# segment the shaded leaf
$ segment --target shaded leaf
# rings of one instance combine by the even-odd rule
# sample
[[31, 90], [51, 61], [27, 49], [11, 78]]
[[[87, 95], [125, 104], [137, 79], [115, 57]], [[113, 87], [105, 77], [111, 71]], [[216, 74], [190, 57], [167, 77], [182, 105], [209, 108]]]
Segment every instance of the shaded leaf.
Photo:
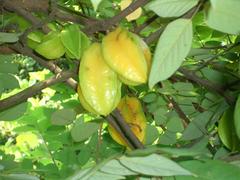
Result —
[[143, 157], [130, 157], [124, 156], [119, 159], [122, 164], [128, 168], [132, 170], [141, 174], [153, 176], [166, 176], [185, 175], [191, 175], [191, 173], [185, 169], [183, 168], [173, 161], [163, 156], [155, 154], [151, 154], [151, 155]]
[[0, 73], [12, 73], [14, 74], [18, 72], [18, 64], [17, 64], [13, 62], [14, 56], [12, 55], [0, 55]]
[[234, 115], [234, 121], [236, 132], [238, 137], [240, 138], [240, 95], [239, 95], [235, 106]]
[[238, 150], [240, 150], [240, 141], [237, 136], [236, 133], [234, 125], [233, 112], [235, 112], [231, 108], [227, 110], [222, 117], [219, 122], [218, 129], [219, 136], [224, 145], [233, 151]]
[[0, 176], [1, 180], [39, 180], [39, 179], [38, 177], [26, 174], [5, 174], [7, 175], [1, 174]]
[[114, 160], [111, 160], [104, 165], [100, 170], [106, 173], [118, 175], [122, 175], [126, 176], [129, 175], [133, 175], [137, 174], [137, 173], [130, 170], [124, 166], [120, 164], [118, 160], [112, 159]]
[[97, 123], [92, 122], [89, 122], [85, 123], [76, 123], [72, 129], [71, 131], [71, 135], [74, 141], [79, 142], [87, 139], [93, 135], [98, 129], [99, 128], [99, 124]]
[[159, 133], [156, 127], [157, 126], [150, 125], [148, 124], [146, 128], [146, 133], [145, 137], [144, 144], [150, 145], [151, 144], [159, 137]]
[[3, 43], [12, 43], [17, 42], [19, 38], [17, 37], [21, 34], [15, 33], [10, 33], [0, 32], [0, 44]]
[[22, 103], [18, 105], [12, 107], [4, 111], [1, 111], [0, 114], [0, 121], [8, 121], [15, 120], [19, 118], [24, 115], [27, 109], [28, 104], [29, 103], [25, 102], [23, 103]]
[[181, 163], [180, 164], [184, 167], [192, 172], [196, 175], [195, 178], [191, 177], [179, 177], [177, 176], [176, 180], [190, 180], [194, 179], [205, 180], [224, 180], [228, 179], [232, 180], [236, 180], [240, 179], [240, 168], [238, 168], [238, 167], [221, 161], [213, 160], [201, 161], [194, 160], [190, 161], [185, 161]]
[[3, 91], [7, 90], [11, 90], [17, 88], [21, 87], [19, 85], [19, 84], [18, 80], [15, 78], [16, 77], [10, 74], [0, 73], [0, 94]]
[[51, 123], [55, 125], [67, 125], [72, 123], [76, 118], [76, 112], [72, 109], [60, 109], [62, 110], [58, 110], [53, 113], [51, 117]]

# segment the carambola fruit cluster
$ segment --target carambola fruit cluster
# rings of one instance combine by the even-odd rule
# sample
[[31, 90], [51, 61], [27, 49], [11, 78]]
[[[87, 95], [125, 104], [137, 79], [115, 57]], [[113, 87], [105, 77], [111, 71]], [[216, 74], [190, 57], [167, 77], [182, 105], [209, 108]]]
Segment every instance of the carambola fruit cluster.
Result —
[[[149, 48], [141, 38], [125, 29], [119, 27], [105, 36], [102, 41], [102, 43], [94, 43], [84, 52], [80, 63], [79, 74], [79, 80], [78, 93], [81, 104], [86, 110], [92, 113], [105, 116], [111, 113], [116, 108], [117, 108], [134, 133], [142, 143], [144, 141], [146, 125], [146, 119], [139, 100], [134, 97], [130, 97], [126, 96], [121, 99], [121, 87], [122, 83], [133, 86], [142, 84], [147, 82], [149, 72], [151, 64], [151, 54]], [[109, 125], [109, 132], [113, 139], [120, 144], [126, 146], [128, 146], [112, 126]]]

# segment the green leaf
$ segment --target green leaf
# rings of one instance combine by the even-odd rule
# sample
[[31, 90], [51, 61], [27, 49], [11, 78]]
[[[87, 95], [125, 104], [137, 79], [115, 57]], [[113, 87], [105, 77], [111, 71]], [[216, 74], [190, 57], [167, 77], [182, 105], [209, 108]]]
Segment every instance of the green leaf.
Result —
[[119, 175], [108, 174], [101, 172], [96, 171], [98, 172], [94, 173], [91, 177], [90, 176], [88, 180], [117, 180], [124, 179], [124, 177]]
[[11, 90], [17, 88], [21, 87], [19, 85], [19, 84], [18, 80], [13, 75], [4, 73], [0, 73], [0, 94], [3, 91], [7, 90]]
[[132, 175], [136, 175], [137, 173], [130, 170], [124, 166], [120, 164], [121, 163], [117, 160], [113, 159], [114, 160], [111, 160], [104, 165], [100, 170], [106, 173], [118, 175], [125, 175], [123, 176]]
[[240, 8], [240, 1], [236, 0], [211, 0], [211, 6], [207, 16], [207, 25], [214, 29], [227, 33], [232, 34], [239, 34], [240, 32], [240, 20], [239, 22], [240, 16], [239, 10]]
[[53, 113], [51, 117], [51, 123], [54, 125], [67, 125], [72, 123], [76, 118], [76, 112], [72, 109], [60, 109], [62, 110], [58, 110]]
[[165, 133], [161, 135], [159, 139], [159, 143], [165, 145], [171, 145], [176, 143], [177, 142], [176, 137], [177, 139], [176, 134], [177, 133], [173, 132], [167, 130], [164, 132]]
[[184, 59], [188, 54], [190, 50], [192, 42], [192, 24], [191, 20], [187, 19], [179, 19], [174, 21], [169, 24], [168, 25], [161, 36], [158, 43], [154, 54], [152, 67], [150, 72], [149, 83], [149, 87], [151, 88], [157, 83], [160, 81], [165, 80], [171, 76], [181, 65], [184, 60]]
[[182, 15], [188, 11], [192, 8], [197, 5], [198, 1], [199, 0], [157, 0], [150, 2], [147, 6], [148, 9], [154, 11], [158, 16], [165, 17], [178, 17]]
[[157, 98], [157, 94], [155, 93], [149, 93], [147, 94], [143, 97], [143, 101], [147, 103], [149, 103], [154, 102]]
[[206, 112], [201, 113], [194, 118], [193, 120], [184, 131], [182, 136], [181, 139], [184, 140], [192, 140], [201, 137], [205, 132], [206, 134], [206, 129], [205, 127], [207, 123], [210, 119], [212, 115], [213, 114], [209, 111], [204, 111]]
[[84, 166], [82, 165], [86, 164], [91, 157], [92, 156], [92, 152], [89, 150], [89, 146], [87, 145], [86, 147], [86, 145], [82, 148], [81, 149], [81, 150], [79, 154], [78, 155], [78, 159], [79, 165]]
[[79, 122], [75, 124], [71, 131], [71, 135], [74, 141], [79, 142], [87, 139], [93, 135], [98, 129], [99, 128], [99, 124], [97, 123], [92, 122], [82, 123]]
[[27, 44], [30, 48], [35, 49], [41, 42], [44, 36], [44, 33], [40, 31], [34, 31], [30, 33], [29, 33], [27, 37], [28, 38], [27, 40]]
[[235, 106], [234, 115], [234, 122], [236, 130], [237, 135], [240, 139], [240, 95], [239, 95]]
[[176, 116], [172, 116], [174, 117], [170, 118], [166, 125], [167, 129], [172, 132], [182, 132], [184, 129], [182, 122], [180, 118]]
[[39, 180], [39, 179], [38, 177], [26, 174], [5, 174], [7, 175], [1, 174], [0, 177], [1, 180]]
[[146, 128], [146, 133], [145, 137], [144, 144], [150, 145], [151, 144], [159, 137], [159, 133], [156, 127], [157, 126], [150, 125], [148, 124]]
[[60, 34], [56, 32], [52, 31], [53, 32], [50, 32], [46, 35], [43, 37], [42, 42], [35, 47], [35, 51], [39, 54], [48, 59], [57, 59], [64, 55], [65, 51], [65, 49], [62, 43], [60, 36]]
[[18, 36], [21, 34], [17, 33], [10, 33], [0, 32], [0, 44], [3, 43], [13, 43], [18, 41], [19, 40]]
[[90, 42], [88, 38], [85, 34], [80, 31], [78, 25], [74, 25], [74, 24], [65, 28], [61, 33], [61, 40], [64, 46], [69, 57], [72, 58], [80, 59], [84, 50], [87, 48], [90, 43]]
[[160, 152], [166, 153], [170, 155], [172, 156], [170, 157], [187, 157], [191, 156], [192, 157], [196, 157], [202, 155], [208, 156], [211, 157], [211, 155], [201, 151], [198, 149], [181, 148], [175, 148], [165, 147], [161, 147], [163, 148], [159, 148]]
[[191, 177], [183, 177], [177, 176], [176, 179], [179, 180], [190, 180], [194, 179], [205, 180], [227, 180], [225, 179], [232, 180], [236, 180], [240, 179], [240, 168], [238, 168], [238, 167], [221, 161], [213, 160], [201, 161], [193, 160], [191, 161], [185, 161], [181, 163], [180, 164], [187, 169], [194, 173], [196, 176], [195, 178]]
[[233, 116], [234, 112], [231, 108], [227, 110], [222, 117], [219, 122], [218, 129], [219, 136], [224, 145], [233, 151], [238, 150], [240, 150], [240, 142], [236, 134], [235, 128], [234, 125], [234, 120]]
[[163, 156], [156, 154], [151, 154], [151, 155], [143, 157], [130, 157], [124, 156], [119, 159], [122, 164], [131, 170], [137, 172], [141, 174], [153, 176], [166, 176], [185, 175], [191, 175], [191, 173], [185, 169], [183, 168], [173, 161]]
[[17, 64], [13, 62], [14, 58], [14, 56], [12, 55], [0, 55], [0, 73], [11, 73], [16, 74], [18, 71], [18, 64]]
[[0, 111], [0, 121], [8, 121], [15, 120], [24, 115], [27, 109], [28, 104], [29, 103], [25, 102], [20, 104], [10, 108], [4, 111]]
[[95, 11], [96, 11], [99, 5], [102, 1], [103, 0], [91, 0], [91, 2], [93, 6]]

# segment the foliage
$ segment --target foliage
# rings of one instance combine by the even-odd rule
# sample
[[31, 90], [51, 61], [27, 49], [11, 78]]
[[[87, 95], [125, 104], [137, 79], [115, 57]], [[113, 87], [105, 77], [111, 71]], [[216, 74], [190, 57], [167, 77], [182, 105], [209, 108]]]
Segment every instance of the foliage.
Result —
[[[137, 0], [133, 1], [117, 0], [47, 0], [37, 1], [3, 0], [0, 22], [0, 173], [0, 179], [25, 180], [50, 179], [130, 179], [183, 179], [240, 179], [240, 72], [240, 23], [239, 18], [240, 1], [236, 0]], [[105, 36], [118, 26], [128, 29], [135, 38], [141, 37], [149, 46], [153, 59], [147, 83], [136, 86], [123, 84], [121, 88], [122, 98], [126, 95], [140, 100], [147, 121], [144, 144], [139, 143], [129, 127], [124, 125], [125, 120], [114, 111], [106, 117], [87, 112], [81, 104], [77, 93], [78, 81], [78, 69], [84, 53], [93, 42], [101, 43]], [[127, 148], [115, 142], [108, 130], [108, 124], [133, 145]], [[120, 53], [128, 48], [117, 49]]]

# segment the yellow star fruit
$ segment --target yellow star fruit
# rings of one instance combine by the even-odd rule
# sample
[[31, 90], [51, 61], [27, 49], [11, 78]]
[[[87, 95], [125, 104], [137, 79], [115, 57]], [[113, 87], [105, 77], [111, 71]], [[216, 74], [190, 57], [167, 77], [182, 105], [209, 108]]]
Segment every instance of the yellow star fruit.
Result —
[[[91, 112], [96, 112], [96, 114], [107, 115], [112, 112], [113, 109], [115, 109], [120, 100], [121, 96], [121, 83], [118, 78], [116, 73], [106, 64], [103, 58], [101, 50], [101, 45], [98, 43], [93, 43], [84, 53], [80, 65], [79, 72], [79, 76], [80, 88], [82, 93], [83, 94], [79, 93], [79, 98], [84, 97], [86, 104], [82, 103], [85, 108]], [[89, 107], [86, 106], [89, 105]], [[91, 111], [90, 108], [88, 108], [91, 107]]]
[[[142, 108], [142, 106], [139, 100], [135, 97], [130, 97], [127, 96], [123, 97], [117, 107], [117, 108], [123, 117], [124, 119], [130, 127], [133, 132], [136, 136], [141, 142], [144, 142], [146, 130], [146, 118]], [[108, 130], [112, 138], [118, 143], [124, 146], [127, 146], [126, 142], [124, 140], [118, 133], [110, 124], [108, 127]]]
[[111, 32], [106, 36], [103, 38], [102, 45], [102, 50], [105, 62], [109, 65], [109, 67], [125, 80], [130, 82], [133, 84], [137, 85], [148, 82], [147, 81], [148, 75], [148, 70], [147, 63], [145, 58], [144, 53], [140, 44], [135, 35], [120, 27], [115, 30], [116, 31]]

